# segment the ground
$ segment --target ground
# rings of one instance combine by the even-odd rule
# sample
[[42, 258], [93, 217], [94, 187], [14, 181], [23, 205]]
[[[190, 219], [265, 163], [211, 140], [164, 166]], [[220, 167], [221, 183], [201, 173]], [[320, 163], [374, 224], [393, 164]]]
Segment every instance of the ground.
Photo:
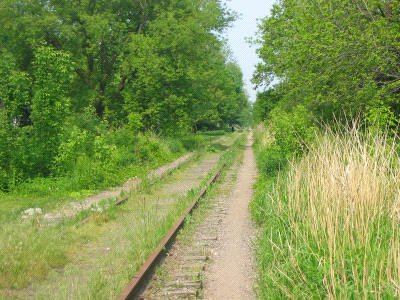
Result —
[[254, 276], [255, 272], [252, 247], [252, 243], [255, 233], [249, 212], [248, 206], [252, 196], [252, 187], [256, 174], [256, 169], [254, 157], [252, 150], [252, 138], [250, 134], [243, 154], [237, 157], [236, 161], [226, 172], [212, 192], [200, 205], [164, 259], [162, 266], [156, 272], [142, 296], [145, 299], [194, 299], [198, 298], [211, 299], [252, 299], [256, 297], [253, 292]]

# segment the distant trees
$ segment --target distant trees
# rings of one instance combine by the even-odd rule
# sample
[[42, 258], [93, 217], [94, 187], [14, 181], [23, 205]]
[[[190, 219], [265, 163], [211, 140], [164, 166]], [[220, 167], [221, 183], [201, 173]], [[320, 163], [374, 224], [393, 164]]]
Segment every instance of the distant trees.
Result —
[[[400, 2], [392, 0], [348, 0], [342, 1], [280, 0], [273, 8], [271, 16], [264, 19], [261, 23], [259, 41], [261, 45], [259, 54], [263, 61], [258, 67], [254, 80], [259, 85], [269, 85], [275, 76], [280, 81], [274, 88], [281, 97], [281, 105], [289, 108], [302, 103], [319, 118], [328, 121], [334, 117], [339, 118], [344, 115], [348, 118], [359, 113], [372, 125], [382, 126], [393, 125], [399, 117], [400, 111], [400, 46], [399, 42], [400, 22]], [[264, 101], [261, 94], [260, 101]]]
[[2, 0], [0, 4], [0, 186], [2, 176], [21, 178], [50, 174], [67, 126], [71, 126], [71, 120], [93, 113], [101, 124], [109, 128], [129, 127], [134, 133], [148, 130], [167, 135], [183, 134], [205, 128], [216, 128], [245, 122], [248, 118], [249, 104], [243, 88], [241, 69], [227, 57], [223, 40], [219, 36], [236, 17], [218, 0], [170, 0], [166, 1], [152, 0], [69, 1], [51, 0]]

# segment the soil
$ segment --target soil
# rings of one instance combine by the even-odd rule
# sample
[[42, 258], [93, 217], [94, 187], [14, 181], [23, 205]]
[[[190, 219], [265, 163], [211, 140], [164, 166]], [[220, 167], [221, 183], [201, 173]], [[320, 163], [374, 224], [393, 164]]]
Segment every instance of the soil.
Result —
[[158, 269], [140, 299], [221, 299], [256, 299], [253, 288], [255, 270], [254, 269], [252, 245], [255, 233], [251, 220], [248, 206], [252, 196], [252, 190], [256, 175], [256, 168], [254, 156], [251, 148], [253, 141], [250, 133], [243, 155], [243, 161], [239, 160], [231, 166], [224, 177], [218, 185], [215, 194], [199, 206], [192, 217], [191, 224], [179, 234], [176, 241], [165, 257], [162, 266]]
[[219, 235], [218, 244], [215, 250], [209, 270], [206, 273], [206, 279], [204, 283], [204, 299], [254, 299], [253, 286], [255, 272], [253, 258], [252, 244], [255, 234], [249, 211], [249, 204], [252, 198], [252, 189], [256, 176], [256, 166], [252, 146], [253, 141], [252, 134], [250, 134], [245, 148], [243, 163], [239, 170], [237, 183], [232, 192], [226, 212], [226, 216], [221, 227], [221, 231]]
[[140, 299], [150, 300], [159, 299], [194, 299], [201, 298], [204, 278], [204, 271], [208, 265], [210, 256], [213, 252], [218, 243], [217, 239], [219, 228], [225, 216], [227, 204], [232, 190], [236, 183], [236, 177], [238, 170], [239, 162], [237, 162], [226, 171], [226, 175], [223, 176], [217, 184], [215, 191], [212, 191], [212, 195], [201, 201], [199, 207], [194, 211], [190, 222], [178, 236], [176, 241], [166, 255], [161, 266], [151, 280], [146, 289], [141, 295]]

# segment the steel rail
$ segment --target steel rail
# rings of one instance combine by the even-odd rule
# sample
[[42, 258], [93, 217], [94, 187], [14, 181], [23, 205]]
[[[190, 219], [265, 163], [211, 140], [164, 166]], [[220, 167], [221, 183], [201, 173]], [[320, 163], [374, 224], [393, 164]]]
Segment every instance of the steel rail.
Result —
[[132, 279], [117, 299], [123, 300], [130, 299], [137, 299], [146, 286], [152, 275], [155, 267], [161, 260], [165, 252], [173, 242], [179, 231], [183, 226], [188, 215], [190, 215], [197, 206], [200, 200], [205, 197], [209, 188], [218, 180], [225, 165], [222, 165], [214, 175], [210, 179], [207, 183], [199, 192], [180, 218], [178, 220], [171, 228], [142, 266], [136, 275]]

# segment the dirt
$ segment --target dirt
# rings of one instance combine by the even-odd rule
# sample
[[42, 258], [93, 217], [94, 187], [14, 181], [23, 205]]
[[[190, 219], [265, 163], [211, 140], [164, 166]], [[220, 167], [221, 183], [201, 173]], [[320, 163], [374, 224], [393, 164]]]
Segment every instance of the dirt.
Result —
[[200, 202], [200, 206], [195, 211], [191, 218], [191, 222], [178, 236], [176, 241], [168, 252], [161, 267], [153, 277], [148, 286], [141, 296], [140, 299], [192, 299], [201, 298], [204, 278], [204, 271], [207, 267], [209, 261], [208, 259], [219, 242], [217, 241], [218, 229], [225, 215], [227, 203], [232, 189], [236, 183], [236, 176], [239, 163], [236, 163], [227, 170], [226, 174], [217, 185], [215, 192], [210, 196]]
[[253, 139], [251, 133], [248, 138], [244, 154], [243, 163], [239, 170], [237, 182], [232, 191], [227, 208], [226, 213], [218, 238], [218, 244], [211, 258], [212, 263], [206, 273], [206, 279], [204, 283], [204, 299], [254, 299], [253, 286], [255, 270], [254, 269], [252, 243], [255, 233], [251, 219], [249, 209], [249, 203], [252, 197], [252, 188], [255, 181], [256, 173], [256, 166], [252, 147]]
[[142, 295], [143, 299], [255, 299], [256, 297], [253, 292], [254, 274], [255, 274], [252, 249], [255, 232], [251, 220], [248, 206], [252, 196], [252, 190], [256, 175], [255, 159], [251, 148], [253, 141], [250, 133], [243, 155], [243, 161], [238, 160], [227, 172], [218, 185], [214, 195], [209, 198], [205, 204], [201, 204], [193, 216], [193, 223], [183, 230], [179, 235], [177, 240], [167, 254], [160, 269], [159, 268]]

